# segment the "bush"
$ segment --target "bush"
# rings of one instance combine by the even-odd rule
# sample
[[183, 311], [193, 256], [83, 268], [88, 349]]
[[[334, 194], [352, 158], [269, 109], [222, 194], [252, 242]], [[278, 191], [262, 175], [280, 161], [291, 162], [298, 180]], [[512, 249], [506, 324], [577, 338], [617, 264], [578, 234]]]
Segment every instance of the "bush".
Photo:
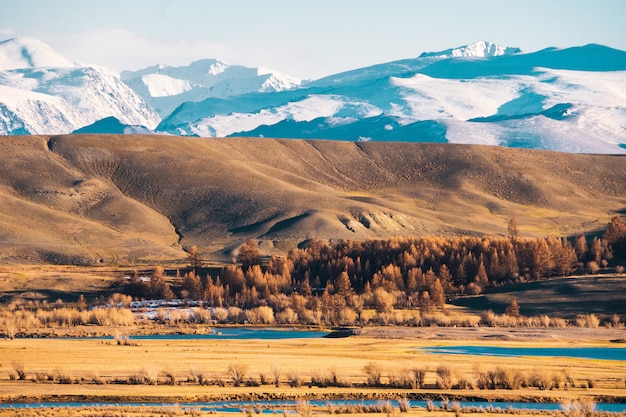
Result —
[[247, 365], [239, 363], [232, 363], [229, 367], [227, 372], [231, 378], [235, 387], [239, 387], [242, 384], [248, 369]]
[[141, 370], [141, 378], [143, 378], [143, 383], [144, 383], [148, 385], [157, 385], [158, 383], [158, 376], [159, 372], [155, 367], [148, 365], [144, 365]]
[[313, 413], [313, 409], [309, 401], [298, 401], [296, 405], [296, 412], [302, 417], [312, 417]]
[[25, 380], [26, 378], [25, 367], [23, 362], [22, 362], [17, 361], [13, 362], [13, 368], [17, 377], [17, 379], [21, 380]]
[[374, 362], [370, 362], [364, 366], [363, 370], [366, 375], [367, 381], [368, 386], [382, 386], [382, 367], [378, 363]]
[[273, 380], [274, 385], [279, 388], [280, 384], [281, 372], [279, 367], [275, 366], [274, 366], [272, 370]]
[[410, 402], [410, 401], [404, 398], [398, 400], [399, 408], [401, 413], [405, 413], [409, 411], [411, 407]]
[[589, 328], [598, 328], [600, 323], [600, 321], [598, 317], [594, 314], [584, 314], [586, 315], [581, 315], [577, 316], [576, 320], [576, 324], [578, 327]]
[[291, 387], [297, 388], [302, 386], [303, 382], [299, 373], [297, 370], [295, 370], [288, 373], [287, 377], [290, 388]]
[[428, 370], [428, 368], [416, 368], [412, 369], [414, 384], [413, 389], [418, 389], [423, 387], [424, 385], [425, 377]]
[[437, 384], [438, 388], [443, 389], [450, 389], [453, 385], [451, 369], [448, 366], [442, 365], [437, 367], [436, 371], [437, 377]]

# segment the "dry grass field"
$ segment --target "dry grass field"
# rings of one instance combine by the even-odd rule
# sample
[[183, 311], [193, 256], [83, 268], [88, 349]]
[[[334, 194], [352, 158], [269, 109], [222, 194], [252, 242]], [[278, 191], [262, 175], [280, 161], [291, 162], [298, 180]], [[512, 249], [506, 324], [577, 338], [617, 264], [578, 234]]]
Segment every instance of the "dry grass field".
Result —
[[262, 250], [283, 252], [309, 238], [356, 239], [409, 235], [458, 234], [505, 235], [509, 220], [516, 217], [522, 236], [571, 236], [603, 229], [613, 215], [626, 208], [626, 167], [624, 156], [570, 154], [479, 146], [254, 139], [207, 139], [153, 136], [75, 135], [54, 137], [38, 136], [2, 137], [0, 159], [0, 262], [7, 264], [140, 263], [186, 258], [182, 248], [197, 244], [204, 258], [231, 260], [234, 248], [251, 238], [260, 238]]
[[[538, 347], [613, 346], [608, 340], [623, 336], [623, 329], [562, 329], [533, 336], [517, 329], [438, 329], [434, 328], [393, 330], [382, 328], [366, 330], [362, 336], [340, 339], [236, 340], [141, 340], [131, 346], [119, 345], [112, 340], [22, 339], [0, 341], [0, 400], [7, 401], [65, 398], [149, 401], [194, 401], [227, 397], [233, 398], [250, 396], [283, 398], [328, 396], [332, 394], [361, 396], [380, 392], [402, 398], [429, 393], [435, 397], [464, 398], [557, 400], [582, 396], [626, 398], [626, 363], [621, 361], [562, 358], [503, 357], [431, 354], [417, 349], [424, 346], [485, 345]], [[509, 390], [447, 389], [437, 387], [437, 368], [442, 366], [450, 368], [453, 381], [472, 380], [478, 373], [498, 369], [520, 372], [530, 378], [536, 374], [551, 380], [557, 377], [561, 387], [548, 390], [525, 388]], [[423, 387], [418, 389], [366, 387], [368, 364], [375, 364], [380, 370], [383, 385], [408, 373], [415, 368], [427, 369]], [[306, 387], [312, 377], [329, 378], [333, 376], [352, 387]], [[234, 386], [234, 368], [241, 369], [243, 385], [248, 381], [265, 382], [259, 386]], [[121, 382], [140, 375], [144, 383], [130, 385]], [[23, 367], [24, 380], [15, 378], [17, 364]], [[502, 334], [518, 334], [517, 340], [502, 340]], [[294, 379], [299, 379], [304, 386], [292, 387]], [[196, 383], [199, 374], [208, 385]], [[280, 387], [275, 386], [275, 376], [279, 377]], [[561, 335], [554, 339], [549, 333]]]

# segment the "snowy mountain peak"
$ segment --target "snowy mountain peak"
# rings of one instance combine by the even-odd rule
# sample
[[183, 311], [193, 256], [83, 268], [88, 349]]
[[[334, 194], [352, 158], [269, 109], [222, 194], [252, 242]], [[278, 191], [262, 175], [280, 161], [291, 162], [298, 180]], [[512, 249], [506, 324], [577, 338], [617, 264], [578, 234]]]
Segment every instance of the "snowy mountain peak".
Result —
[[125, 71], [120, 75], [125, 82], [163, 117], [167, 116], [182, 104], [186, 102], [198, 102], [208, 98], [222, 98], [257, 92], [275, 92], [301, 87], [302, 80], [274, 71], [263, 68], [251, 68], [239, 65], [231, 65], [215, 59], [200, 59], [186, 66], [153, 66], [137, 71]]
[[490, 57], [515, 54], [521, 52], [521, 48], [503, 46], [482, 40], [480, 40], [471, 44], [438, 52], [424, 52], [418, 57], [423, 58], [443, 58], [466, 57]]
[[33, 38], [24, 37], [22, 38], [13, 38], [0, 42], [0, 70], [9, 70], [29, 68], [72, 67], [76, 65], [58, 53], [45, 43]]
[[225, 71], [228, 66], [226, 63], [219, 61], [216, 60], [215, 63], [210, 65], [208, 69], [208, 73], [212, 75], [217, 75]]

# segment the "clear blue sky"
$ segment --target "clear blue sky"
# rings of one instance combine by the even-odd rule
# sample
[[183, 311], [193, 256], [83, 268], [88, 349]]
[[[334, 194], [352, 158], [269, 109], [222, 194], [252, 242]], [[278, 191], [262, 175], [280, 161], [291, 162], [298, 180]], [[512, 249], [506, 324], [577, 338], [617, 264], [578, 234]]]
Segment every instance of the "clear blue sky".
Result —
[[136, 69], [155, 64], [185, 65], [199, 58], [217, 58], [232, 64], [268, 67], [300, 78], [315, 78], [368, 65], [418, 56], [421, 52], [446, 49], [482, 39], [531, 52], [550, 46], [565, 47], [596, 42], [626, 51], [626, 0], [423, 0], [115, 0], [97, 1], [75, 0], [0, 0], [0, 40], [23, 35], [34, 37], [47, 43], [71, 60], [102, 65], [115, 70]]

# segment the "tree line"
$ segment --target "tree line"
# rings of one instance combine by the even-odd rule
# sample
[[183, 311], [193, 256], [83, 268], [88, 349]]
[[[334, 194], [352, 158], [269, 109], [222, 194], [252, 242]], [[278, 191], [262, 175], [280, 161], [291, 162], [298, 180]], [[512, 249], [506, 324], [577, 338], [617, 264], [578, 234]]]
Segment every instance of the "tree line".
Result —
[[[447, 298], [468, 294], [479, 294], [487, 288], [557, 276], [565, 276], [586, 271], [592, 273], [603, 267], [615, 266], [618, 272], [624, 269], [617, 263], [626, 260], [626, 225], [617, 215], [612, 220], [602, 237], [568, 239], [557, 237], [523, 238], [514, 233], [506, 237], [439, 237], [395, 237], [387, 239], [343, 240], [335, 242], [311, 240], [306, 247], [291, 250], [286, 256], [263, 258], [255, 241], [249, 241], [241, 247], [236, 262], [215, 273], [205, 273], [195, 247], [189, 251], [190, 265], [184, 276], [168, 277], [162, 268], [156, 268], [148, 282], [135, 277], [126, 286], [126, 293], [138, 298], [171, 298], [178, 297], [200, 300], [213, 307], [236, 307], [248, 309], [268, 305], [281, 312], [289, 308], [295, 311], [316, 311], [322, 309], [348, 315], [346, 308], [358, 314], [365, 308], [386, 311], [395, 308], [419, 309], [424, 311], [443, 306]], [[509, 231], [515, 231], [515, 227], [509, 226]]]

